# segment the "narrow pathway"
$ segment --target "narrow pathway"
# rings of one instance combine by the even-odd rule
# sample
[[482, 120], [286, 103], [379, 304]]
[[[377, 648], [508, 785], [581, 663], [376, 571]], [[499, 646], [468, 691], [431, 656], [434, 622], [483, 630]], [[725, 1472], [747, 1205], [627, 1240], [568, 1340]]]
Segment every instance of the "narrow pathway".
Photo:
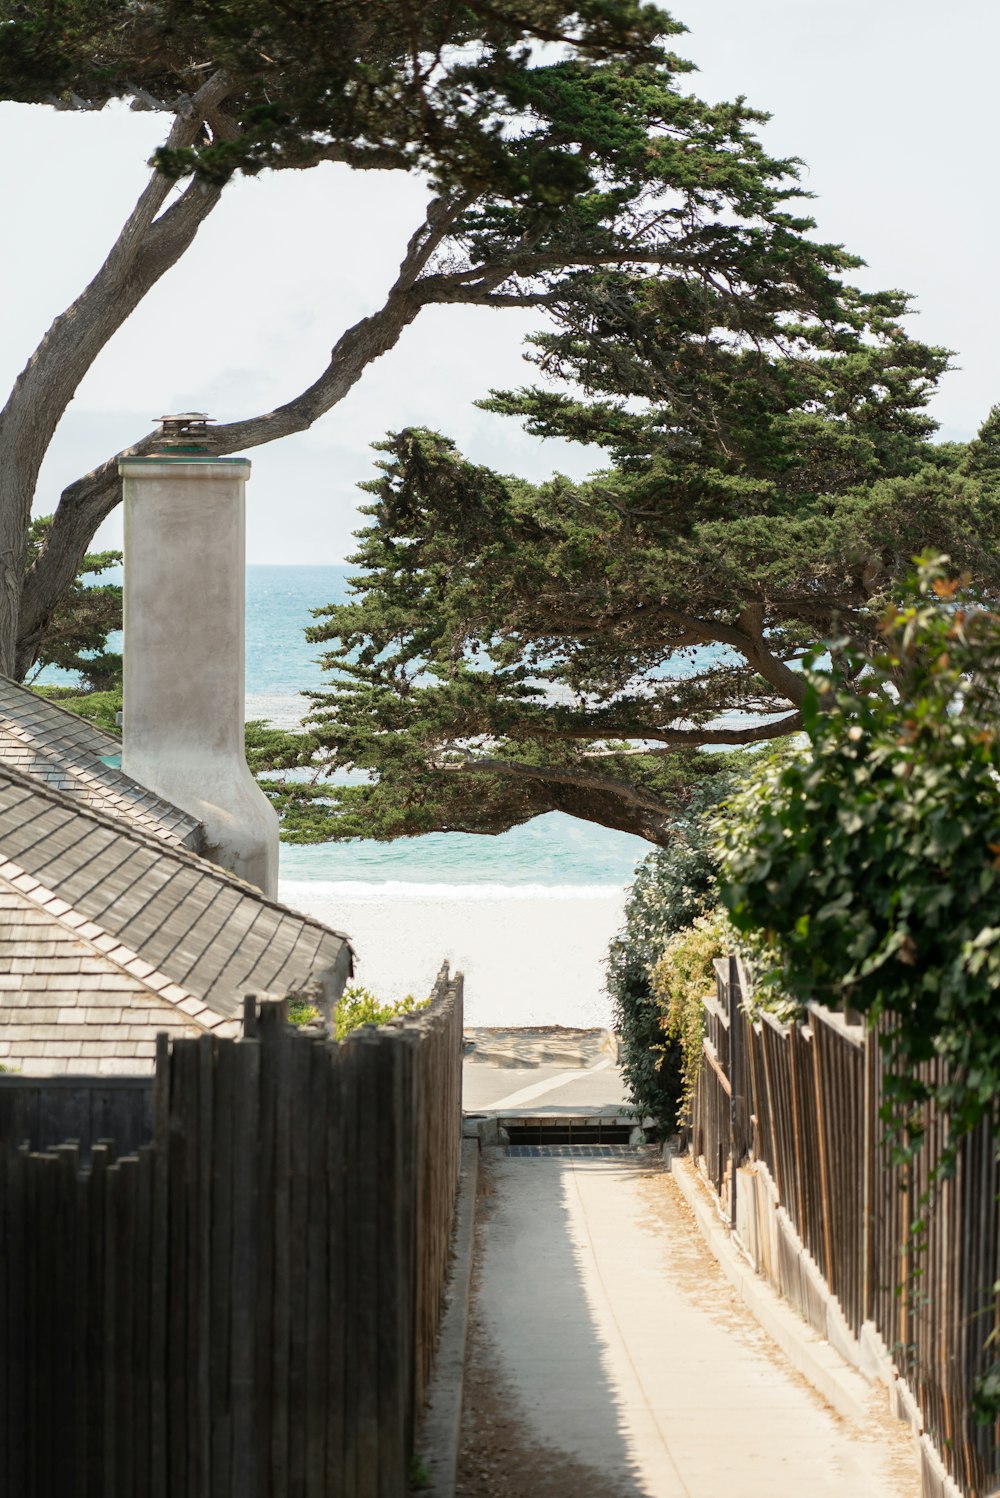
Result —
[[667, 1171], [633, 1154], [609, 1157], [499, 1157], [486, 1169], [480, 1219], [476, 1293], [459, 1486], [461, 1498], [831, 1498], [913, 1498], [920, 1491], [912, 1448], [899, 1423], [878, 1415], [864, 1434], [848, 1428], [788, 1365], [733, 1294], [705, 1246]]

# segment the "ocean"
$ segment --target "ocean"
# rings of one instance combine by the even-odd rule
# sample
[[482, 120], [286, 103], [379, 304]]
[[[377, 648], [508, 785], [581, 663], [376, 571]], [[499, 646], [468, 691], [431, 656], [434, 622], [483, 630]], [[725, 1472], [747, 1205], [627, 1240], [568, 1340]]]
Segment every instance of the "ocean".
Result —
[[[636, 863], [650, 850], [643, 840], [554, 812], [501, 835], [431, 834], [387, 844], [372, 842], [281, 847], [282, 878], [291, 883], [390, 885], [403, 899], [410, 887], [449, 889], [460, 885], [466, 898], [489, 897], [495, 888], [535, 892], [534, 898], [545, 898], [546, 892], [601, 889], [618, 891], [631, 877]], [[306, 642], [303, 631], [312, 621], [311, 610], [324, 604], [347, 601], [349, 567], [253, 566], [247, 568], [246, 718], [261, 718], [283, 727], [295, 727], [309, 703], [300, 693], [323, 686], [324, 674], [316, 659], [322, 647]]]
[[[466, 1022], [476, 1025], [611, 1025], [613, 1018], [604, 985], [604, 965], [610, 940], [621, 927], [626, 890], [637, 862], [650, 851], [644, 841], [554, 812], [500, 835], [434, 834], [387, 843], [368, 842], [281, 847], [279, 895], [285, 902], [319, 918], [352, 938], [356, 979], [387, 999], [426, 994], [444, 960], [466, 975]], [[287, 728], [296, 726], [309, 703], [301, 694], [324, 685], [318, 647], [304, 640], [312, 609], [347, 599], [348, 566], [254, 566], [247, 568], [246, 714]], [[64, 674], [46, 671], [43, 681], [70, 680]]]
[[[280, 892], [282, 899], [349, 934], [356, 953], [356, 978], [383, 997], [426, 994], [443, 960], [465, 973], [467, 1023], [479, 1025], [613, 1026], [613, 1015], [603, 979], [608, 944], [621, 927], [626, 885], [649, 846], [641, 840], [554, 812], [500, 835], [434, 834], [387, 843], [362, 841], [308, 846], [281, 845]], [[307, 703], [300, 693], [324, 685], [316, 647], [303, 634], [315, 607], [347, 600], [348, 567], [251, 567], [247, 570], [247, 716], [290, 727], [298, 722]]]

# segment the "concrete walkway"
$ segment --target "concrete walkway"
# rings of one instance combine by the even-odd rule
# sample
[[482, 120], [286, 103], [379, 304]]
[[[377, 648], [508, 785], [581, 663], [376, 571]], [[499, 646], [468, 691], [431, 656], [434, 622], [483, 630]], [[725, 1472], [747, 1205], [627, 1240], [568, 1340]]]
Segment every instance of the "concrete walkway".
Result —
[[495, 1363], [498, 1395], [520, 1412], [525, 1436], [557, 1467], [563, 1461], [579, 1475], [573, 1487], [581, 1498], [915, 1498], [920, 1490], [912, 1447], [899, 1423], [879, 1414], [864, 1433], [848, 1428], [787, 1364], [732, 1293], [706, 1248], [668, 1172], [640, 1157], [622, 1154], [608, 1158], [495, 1158], [482, 1207], [476, 1320]]
[[631, 1114], [622, 1075], [615, 1059], [617, 1046], [607, 1030], [575, 1030], [559, 1027], [507, 1030], [466, 1027], [467, 1052], [463, 1072], [463, 1107], [468, 1114], [520, 1112], [544, 1115], [553, 1112], [581, 1114]]

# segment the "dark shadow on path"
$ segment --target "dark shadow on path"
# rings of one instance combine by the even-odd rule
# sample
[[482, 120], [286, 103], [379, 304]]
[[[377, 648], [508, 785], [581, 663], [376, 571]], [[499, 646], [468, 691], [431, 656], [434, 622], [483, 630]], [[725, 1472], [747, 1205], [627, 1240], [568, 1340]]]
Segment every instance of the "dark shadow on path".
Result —
[[[467, 1451], [457, 1492], [460, 1498], [592, 1498], [660, 1498], [642, 1477], [629, 1435], [628, 1414], [608, 1367], [608, 1346], [592, 1309], [568, 1204], [572, 1181], [571, 1161], [565, 1159], [500, 1157], [492, 1171], [486, 1167], [486, 1191], [480, 1202], [480, 1252], [474, 1335], [467, 1382]], [[587, 1167], [631, 1175], [641, 1165], [632, 1159], [587, 1160]]]

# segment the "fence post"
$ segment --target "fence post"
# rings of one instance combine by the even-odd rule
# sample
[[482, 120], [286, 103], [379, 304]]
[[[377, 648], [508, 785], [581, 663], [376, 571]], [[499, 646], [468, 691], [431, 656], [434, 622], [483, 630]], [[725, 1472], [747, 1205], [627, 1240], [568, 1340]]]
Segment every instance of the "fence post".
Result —
[[834, 1209], [830, 1188], [829, 1151], [826, 1089], [827, 1073], [824, 1063], [828, 1036], [822, 1028], [822, 1022], [813, 1016], [809, 1022], [813, 1037], [813, 1074], [817, 1124], [817, 1134], [823, 1251], [822, 1271], [828, 1283], [832, 1285], [835, 1281], [835, 1272], [833, 1262], [831, 1228], [831, 1213]]
[[864, 1035], [862, 1108], [863, 1112], [862, 1147], [863, 1152], [862, 1169], [862, 1319], [875, 1319], [874, 1270], [874, 1182], [877, 1130], [874, 1067], [878, 1062], [878, 1056], [873, 1057], [873, 1031], [867, 1028]]
[[737, 1219], [738, 1113], [742, 1095], [742, 1048], [740, 986], [737, 957], [735, 953], [729, 953], [728, 993], [730, 1084], [730, 1225], [735, 1231]]

